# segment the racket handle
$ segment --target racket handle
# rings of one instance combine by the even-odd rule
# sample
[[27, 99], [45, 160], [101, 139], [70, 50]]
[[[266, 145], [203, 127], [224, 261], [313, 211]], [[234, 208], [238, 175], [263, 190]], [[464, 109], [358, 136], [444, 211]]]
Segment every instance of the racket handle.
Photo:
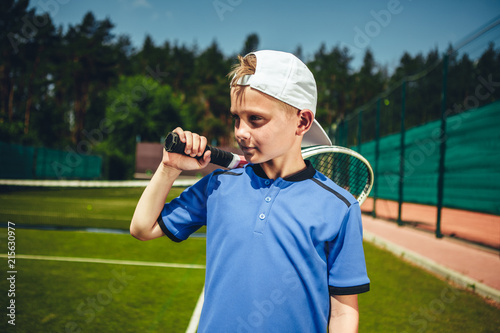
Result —
[[[243, 158], [236, 154], [229, 152], [207, 145], [205, 149], [204, 154], [207, 150], [211, 151], [211, 163], [230, 169], [240, 167], [247, 163]], [[176, 153], [189, 156], [185, 154], [185, 143], [181, 142], [181, 141], [177, 133], [173, 132], [169, 132], [165, 140], [164, 147], [167, 152]]]

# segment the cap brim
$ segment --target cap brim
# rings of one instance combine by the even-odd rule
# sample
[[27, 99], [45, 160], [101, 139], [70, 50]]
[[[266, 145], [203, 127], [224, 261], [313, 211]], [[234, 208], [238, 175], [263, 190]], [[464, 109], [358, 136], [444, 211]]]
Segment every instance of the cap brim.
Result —
[[317, 145], [332, 145], [331, 141], [328, 136], [319, 123], [315, 118], [314, 121], [309, 131], [305, 133], [302, 142], [301, 147], [307, 147]]

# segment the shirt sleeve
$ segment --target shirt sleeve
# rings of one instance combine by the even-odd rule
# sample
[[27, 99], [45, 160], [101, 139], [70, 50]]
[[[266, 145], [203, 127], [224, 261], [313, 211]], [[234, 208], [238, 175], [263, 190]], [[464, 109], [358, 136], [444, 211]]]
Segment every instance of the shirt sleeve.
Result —
[[367, 274], [363, 245], [361, 214], [359, 204], [355, 203], [350, 206], [345, 215], [338, 234], [336, 238], [327, 244], [329, 277], [329, 289], [331, 295], [346, 295], [357, 294], [369, 291], [370, 281]]
[[195, 184], [189, 187], [181, 193], [181, 195], [165, 205], [158, 219], [158, 223], [164, 234], [174, 241], [179, 242], [187, 239], [193, 233], [198, 230], [201, 226], [206, 225], [206, 214], [207, 188], [210, 183], [210, 175], [207, 175]]

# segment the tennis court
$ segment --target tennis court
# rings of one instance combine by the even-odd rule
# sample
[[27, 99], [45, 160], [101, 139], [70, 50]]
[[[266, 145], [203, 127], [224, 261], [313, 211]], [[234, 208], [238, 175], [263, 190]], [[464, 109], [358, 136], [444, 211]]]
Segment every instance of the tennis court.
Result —
[[[128, 231], [134, 209], [148, 181], [127, 181], [151, 177], [160, 160], [165, 132], [178, 126], [204, 135], [219, 148], [234, 145], [226, 75], [235, 56], [224, 54], [216, 39], [203, 51], [195, 40], [192, 46], [167, 39], [162, 45], [147, 35], [141, 48], [135, 48], [129, 36], [114, 33], [112, 18], [99, 19], [99, 6], [85, 14], [81, 23], [72, 22], [67, 29], [55, 25], [70, 9], [66, 1], [4, 1], [2, 21], [4, 37], [0, 86], [0, 258], [3, 267], [0, 282], [0, 332], [195, 332], [204, 289], [206, 253], [205, 227], [197, 231], [189, 240], [177, 244], [165, 237], [146, 242], [135, 240]], [[317, 51], [302, 44], [299, 35], [295, 52], [313, 72], [316, 88], [300, 99], [316, 95], [310, 107], [334, 145], [355, 150], [372, 165], [368, 179], [375, 181], [369, 198], [363, 205], [364, 247], [371, 291], [359, 295], [359, 332], [499, 332], [500, 320], [500, 135], [500, 15], [490, 19], [453, 44], [420, 51], [412, 48], [396, 55], [394, 32], [400, 21], [419, 28], [416, 1], [400, 4], [388, 2], [387, 9], [368, 5], [343, 23], [348, 40], [323, 26], [326, 38]], [[240, 17], [238, 26], [243, 27], [244, 8], [214, 0], [213, 5], [223, 25], [218, 7], [232, 12], [225, 24]], [[458, 259], [475, 265], [447, 267], [444, 275], [431, 268], [436, 253], [453, 264]], [[442, 247], [430, 247], [424, 238], [441, 243], [468, 244], [459, 255], [441, 252]], [[375, 48], [386, 41], [392, 44], [383, 51], [393, 52], [390, 63], [378, 63]], [[252, 32], [244, 43], [241, 54], [259, 49], [259, 35]], [[152, 1], [144, 0], [121, 5], [143, 16]], [[149, 21], [173, 22], [180, 15], [169, 10], [161, 21], [156, 7]], [[190, 180], [174, 187], [166, 201], [179, 195]], [[182, 175], [205, 174], [216, 166]], [[435, 3], [422, 13], [437, 14]], [[450, 2], [444, 13], [452, 13], [456, 6]], [[260, 318], [273, 315], [255, 308]], [[476, 15], [475, 10], [467, 13], [469, 24]], [[471, 248], [490, 254], [486, 260]], [[355, 177], [348, 173], [349, 192]], [[474, 278], [457, 280], [458, 274]], [[251, 299], [252, 304], [262, 304], [262, 300]], [[347, 171], [338, 164], [333, 170]], [[499, 6], [490, 5], [493, 15]], [[325, 171], [337, 183], [340, 179]], [[358, 166], [351, 171], [360, 175]]]
[[[496, 250], [500, 250], [500, 216], [478, 212], [449, 208], [443, 208], [442, 211], [441, 231], [444, 235], [460, 239], [464, 239]], [[411, 203], [402, 203], [402, 218], [403, 224], [417, 227], [429, 231], [433, 232], [435, 228], [435, 222], [437, 214], [437, 207], [435, 206]], [[398, 216], [398, 202], [388, 200], [378, 199], [376, 203], [376, 208], [377, 216], [381, 218], [396, 221]], [[371, 214], [373, 205], [373, 198], [368, 198], [361, 208], [366, 213]]]
[[[52, 224], [76, 228], [81, 222], [84, 227], [107, 229], [125, 229], [135, 206], [135, 201], [143, 188], [99, 189], [27, 189], [5, 192], [0, 195], [0, 215], [15, 223], [16, 262], [15, 299], [16, 310], [15, 327], [9, 324], [5, 314], [0, 326], [2, 332], [187, 332], [204, 284], [205, 237], [194, 237], [177, 245], [165, 238], [147, 242], [137, 241], [126, 233], [25, 229], [19, 228], [36, 214], [25, 214], [29, 209], [39, 211], [46, 226]], [[500, 325], [500, 310], [477, 295], [454, 287], [430, 274], [367, 242], [365, 246], [368, 268], [373, 290], [360, 296], [361, 317], [360, 332], [495, 332]], [[57, 218], [49, 214], [53, 201], [68, 207], [59, 210]], [[8, 237], [7, 228], [1, 228], [0, 242], [5, 250]], [[87, 212], [85, 219], [76, 221], [74, 216], [78, 208]], [[7, 292], [11, 286], [5, 277], [0, 284], [0, 288]], [[18, 210], [18, 215], [12, 213], [13, 200], [26, 210]], [[6, 313], [9, 299], [3, 297], [2, 307]], [[34, 192], [41, 200], [34, 200], [32, 196]], [[6, 262], [7, 249], [1, 257]], [[92, 204], [92, 211], [86, 208]]]
[[[27, 230], [18, 229], [16, 235], [17, 242], [16, 275], [16, 320], [15, 331], [4, 319], [1, 331], [32, 332], [111, 332], [115, 331], [130, 332], [146, 331], [153, 332], [185, 332], [204, 281], [204, 239], [200, 238], [174, 248], [161, 246], [162, 241], [148, 244], [139, 242], [127, 235], [80, 232]], [[8, 289], [5, 278], [2, 282], [3, 291]]]

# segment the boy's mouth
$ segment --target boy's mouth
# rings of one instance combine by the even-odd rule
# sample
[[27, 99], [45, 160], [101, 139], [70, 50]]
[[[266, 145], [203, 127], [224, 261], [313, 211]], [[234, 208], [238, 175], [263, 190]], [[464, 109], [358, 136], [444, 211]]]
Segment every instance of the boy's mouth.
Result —
[[245, 153], [249, 153], [254, 151], [255, 149], [256, 151], [256, 147], [245, 146], [240, 144], [240, 146], [241, 150]]

